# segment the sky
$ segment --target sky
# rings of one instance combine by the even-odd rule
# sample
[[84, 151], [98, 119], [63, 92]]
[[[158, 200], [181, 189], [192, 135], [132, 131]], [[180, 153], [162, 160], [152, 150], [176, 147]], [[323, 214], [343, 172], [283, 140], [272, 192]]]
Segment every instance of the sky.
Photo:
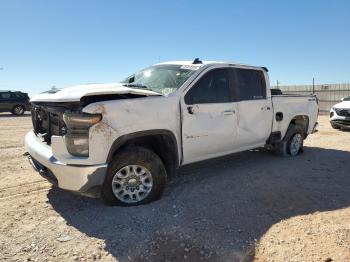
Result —
[[203, 60], [227, 61], [268, 67], [272, 84], [278, 80], [282, 85], [297, 84], [310, 84], [314, 76], [316, 84], [350, 82], [350, 0], [310, 0], [306, 1], [298, 0], [289, 1], [285, 0], [216, 1], [154, 0], [145, 1], [69, 0], [20, 0], [0, 0], [0, 89], [21, 90], [33, 94], [50, 89], [53, 85], [59, 88], [86, 83], [101, 83], [116, 82], [147, 66], [160, 62], [174, 60], [192, 60], [197, 57]]

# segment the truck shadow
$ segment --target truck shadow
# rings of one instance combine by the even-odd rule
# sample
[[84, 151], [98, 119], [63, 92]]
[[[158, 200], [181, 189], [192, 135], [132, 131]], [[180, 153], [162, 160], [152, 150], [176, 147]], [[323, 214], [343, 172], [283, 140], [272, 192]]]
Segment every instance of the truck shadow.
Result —
[[47, 195], [53, 207], [69, 224], [88, 236], [103, 239], [105, 243], [105, 249], [120, 261], [182, 261], [186, 258], [190, 261], [248, 261], [254, 258], [254, 243], [260, 239], [269, 228], [283, 219], [314, 212], [334, 210], [350, 206], [350, 152], [312, 147], [307, 147], [302, 155], [295, 158], [282, 158], [261, 150], [249, 151], [184, 167], [170, 183], [161, 199], [148, 205], [129, 208], [105, 206], [100, 200], [80, 197], [52, 188]]

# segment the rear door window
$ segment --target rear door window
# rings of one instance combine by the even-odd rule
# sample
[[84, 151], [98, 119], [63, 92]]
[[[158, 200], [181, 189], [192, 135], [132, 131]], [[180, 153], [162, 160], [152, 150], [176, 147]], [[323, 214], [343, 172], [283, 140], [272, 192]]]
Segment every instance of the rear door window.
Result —
[[234, 80], [235, 99], [236, 101], [255, 100], [262, 99], [266, 99], [266, 85], [264, 75], [262, 71], [260, 70], [234, 68], [230, 70]]

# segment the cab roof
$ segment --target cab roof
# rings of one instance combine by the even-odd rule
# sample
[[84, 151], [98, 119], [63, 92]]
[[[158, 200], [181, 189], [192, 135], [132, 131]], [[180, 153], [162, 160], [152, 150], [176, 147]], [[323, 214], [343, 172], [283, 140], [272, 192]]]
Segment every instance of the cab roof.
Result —
[[9, 92], [20, 93], [24, 93], [22, 91], [10, 90], [0, 90], [0, 92]]
[[195, 63], [197, 64], [192, 63], [195, 61], [187, 61], [189, 60], [185, 61], [185, 60], [183, 61], [169, 61], [156, 64], [159, 65], [165, 64], [178, 65], [196, 65], [198, 66], [212, 64], [224, 63], [225, 62], [211, 61], [201, 61], [201, 63]]
[[197, 66], [199, 67], [207, 65], [226, 64], [233, 65], [249, 67], [258, 69], [262, 69], [267, 72], [268, 72], [268, 69], [266, 67], [260, 66], [255, 66], [244, 64], [231, 62], [217, 61], [202, 61], [198, 60], [195, 63], [196, 59], [193, 61], [186, 60], [180, 61], [169, 61], [156, 64], [157, 65], [174, 65]]

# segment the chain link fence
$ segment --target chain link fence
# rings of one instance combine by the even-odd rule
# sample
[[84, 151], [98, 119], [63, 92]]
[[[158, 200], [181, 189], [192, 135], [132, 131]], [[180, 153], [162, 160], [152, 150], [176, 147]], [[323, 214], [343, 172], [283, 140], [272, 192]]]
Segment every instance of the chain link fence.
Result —
[[[335, 104], [341, 102], [341, 98], [345, 97], [350, 96], [350, 83], [343, 84], [329, 84], [313, 85], [299, 85], [277, 86], [284, 94], [299, 94], [303, 95], [314, 94], [316, 95], [319, 101], [319, 107], [320, 113], [329, 113], [330, 108]], [[271, 88], [277, 88], [276, 86]]]

